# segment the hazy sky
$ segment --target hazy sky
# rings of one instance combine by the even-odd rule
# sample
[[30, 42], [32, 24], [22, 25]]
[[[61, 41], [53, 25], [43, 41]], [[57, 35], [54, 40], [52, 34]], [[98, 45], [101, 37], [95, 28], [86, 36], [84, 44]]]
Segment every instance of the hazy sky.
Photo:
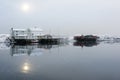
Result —
[[[47, 31], [51, 33], [62, 34], [72, 35], [77, 34], [107, 34], [120, 35], [120, 0], [0, 0], [0, 33], [9, 33], [9, 29], [12, 27], [15, 28], [27, 28], [36, 26], [42, 28], [45, 32]], [[29, 10], [25, 11], [21, 9], [21, 8], [23, 4], [28, 4], [29, 6]]]

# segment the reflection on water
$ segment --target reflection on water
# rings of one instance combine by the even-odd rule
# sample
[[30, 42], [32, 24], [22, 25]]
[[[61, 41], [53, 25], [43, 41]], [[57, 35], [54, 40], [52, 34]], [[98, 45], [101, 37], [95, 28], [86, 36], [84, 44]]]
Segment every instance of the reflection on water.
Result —
[[24, 73], [28, 73], [30, 70], [30, 64], [26, 62], [25, 62], [22, 67], [22, 72]]
[[73, 45], [75, 46], [88, 47], [97, 46], [99, 43], [95, 41], [84, 41], [80, 42], [74, 42]]
[[[11, 45], [10, 50], [10, 55], [13, 56], [26, 55], [26, 54], [30, 56], [31, 55], [40, 55], [45, 52], [42, 51], [47, 49], [48, 50], [49, 50], [53, 48], [58, 48], [58, 47], [67, 45], [69, 44], [59, 44], [53, 45], [55, 44], [48, 44], [50, 45], [46, 44], [42, 45], [44, 44], [32, 44], [30, 45]], [[91, 42], [74, 42], [73, 44], [74, 46], [78, 46], [85, 47], [83, 46], [88, 47], [96, 46], [100, 43], [96, 42], [93, 42], [89, 41]]]
[[[4, 47], [0, 47], [3, 48], [7, 47], [6, 50], [0, 50], [0, 71], [1, 75], [0, 76], [0, 80], [45, 80], [120, 80], [120, 75], [119, 77], [120, 71], [120, 53], [119, 55], [120, 49], [118, 44], [108, 45], [109, 44], [107, 41], [107, 45], [102, 42], [98, 43], [94, 42], [80, 42], [78, 43], [72, 43], [72, 45], [64, 44], [53, 45], [53, 44], [50, 45], [46, 44], [42, 45], [42, 44], [20, 45], [15, 45], [7, 44], [6, 47], [4, 43], [0, 45]], [[81, 49], [75, 46], [86, 47], [83, 49]], [[29, 56], [19, 56], [20, 55], [31, 55]], [[33, 55], [42, 55], [40, 56], [31, 56]], [[18, 56], [20, 57], [12, 57], [14, 56]], [[48, 53], [50, 52], [51, 54]]]
[[[19, 44], [15, 45], [8, 43], [0, 43], [0, 49], [10, 49], [10, 55], [13, 56], [26, 55], [30, 56], [31, 55], [40, 55], [44, 53], [44, 50], [49, 50], [53, 48], [58, 48], [62, 46], [69, 45], [68, 43], [54, 44], [36, 44], [22, 45], [17, 45]], [[103, 42], [97, 41], [83, 41], [81, 42], [73, 42], [72, 44], [75, 46], [87, 47], [91, 47], [99, 45], [101, 43], [112, 44], [116, 43], [120, 43], [120, 41], [101, 41]]]
[[10, 55], [13, 56], [26, 55], [26, 54], [30, 56], [31, 55], [40, 55], [45, 52], [42, 51], [47, 49], [48, 50], [50, 50], [52, 48], [57, 48], [61, 46], [65, 46], [67, 44], [59, 44], [53, 45], [55, 44], [51, 45], [53, 44], [43, 44], [45, 45], [41, 44], [32, 44], [30, 45], [11, 45], [10, 50]]

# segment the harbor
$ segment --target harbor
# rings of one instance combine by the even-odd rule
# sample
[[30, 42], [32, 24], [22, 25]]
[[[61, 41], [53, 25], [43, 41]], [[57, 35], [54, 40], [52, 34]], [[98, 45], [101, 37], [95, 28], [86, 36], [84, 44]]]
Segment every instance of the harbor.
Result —
[[43, 30], [37, 27], [33, 27], [33, 28], [22, 29], [18, 29], [12, 28], [10, 30], [10, 34], [1, 34], [0, 37], [0, 42], [13, 44], [17, 45], [21, 44], [20, 45], [34, 44], [35, 43], [43, 45], [51, 45], [55, 44], [53, 45], [58, 45], [62, 43], [68, 43], [70, 42], [77, 46], [83, 46], [87, 44], [93, 45], [102, 42], [107, 42], [111, 43], [109, 42], [113, 43], [120, 42], [120, 38], [119, 36], [117, 37], [113, 36], [109, 36], [103, 35], [105, 36], [96, 35], [92, 34], [94, 35], [87, 34], [89, 35], [76, 35], [71, 37], [67, 36], [57, 35], [56, 34], [44, 33]]
[[118, 0], [0, 0], [0, 80], [120, 80], [120, 29], [119, 31], [120, 23], [120, 1]]

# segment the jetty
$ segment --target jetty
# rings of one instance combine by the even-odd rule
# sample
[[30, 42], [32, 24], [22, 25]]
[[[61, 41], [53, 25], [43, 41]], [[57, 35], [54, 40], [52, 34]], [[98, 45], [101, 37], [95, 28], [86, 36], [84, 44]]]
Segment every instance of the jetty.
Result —
[[10, 38], [8, 40], [11, 42], [9, 43], [18, 44], [29, 44], [33, 43], [48, 44], [59, 44], [61, 39], [63, 39], [59, 37], [55, 37], [49, 34], [43, 34], [43, 30], [39, 28], [35, 28], [21, 29], [17, 29], [11, 28], [10, 33]]

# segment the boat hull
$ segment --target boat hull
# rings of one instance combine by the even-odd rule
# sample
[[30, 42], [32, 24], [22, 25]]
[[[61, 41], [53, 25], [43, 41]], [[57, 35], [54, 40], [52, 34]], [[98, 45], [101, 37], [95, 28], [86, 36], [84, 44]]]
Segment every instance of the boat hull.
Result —
[[80, 41], [97, 41], [98, 37], [96, 36], [90, 35], [82, 36], [84, 35], [80, 36], [74, 36], [74, 40], [82, 42]]

